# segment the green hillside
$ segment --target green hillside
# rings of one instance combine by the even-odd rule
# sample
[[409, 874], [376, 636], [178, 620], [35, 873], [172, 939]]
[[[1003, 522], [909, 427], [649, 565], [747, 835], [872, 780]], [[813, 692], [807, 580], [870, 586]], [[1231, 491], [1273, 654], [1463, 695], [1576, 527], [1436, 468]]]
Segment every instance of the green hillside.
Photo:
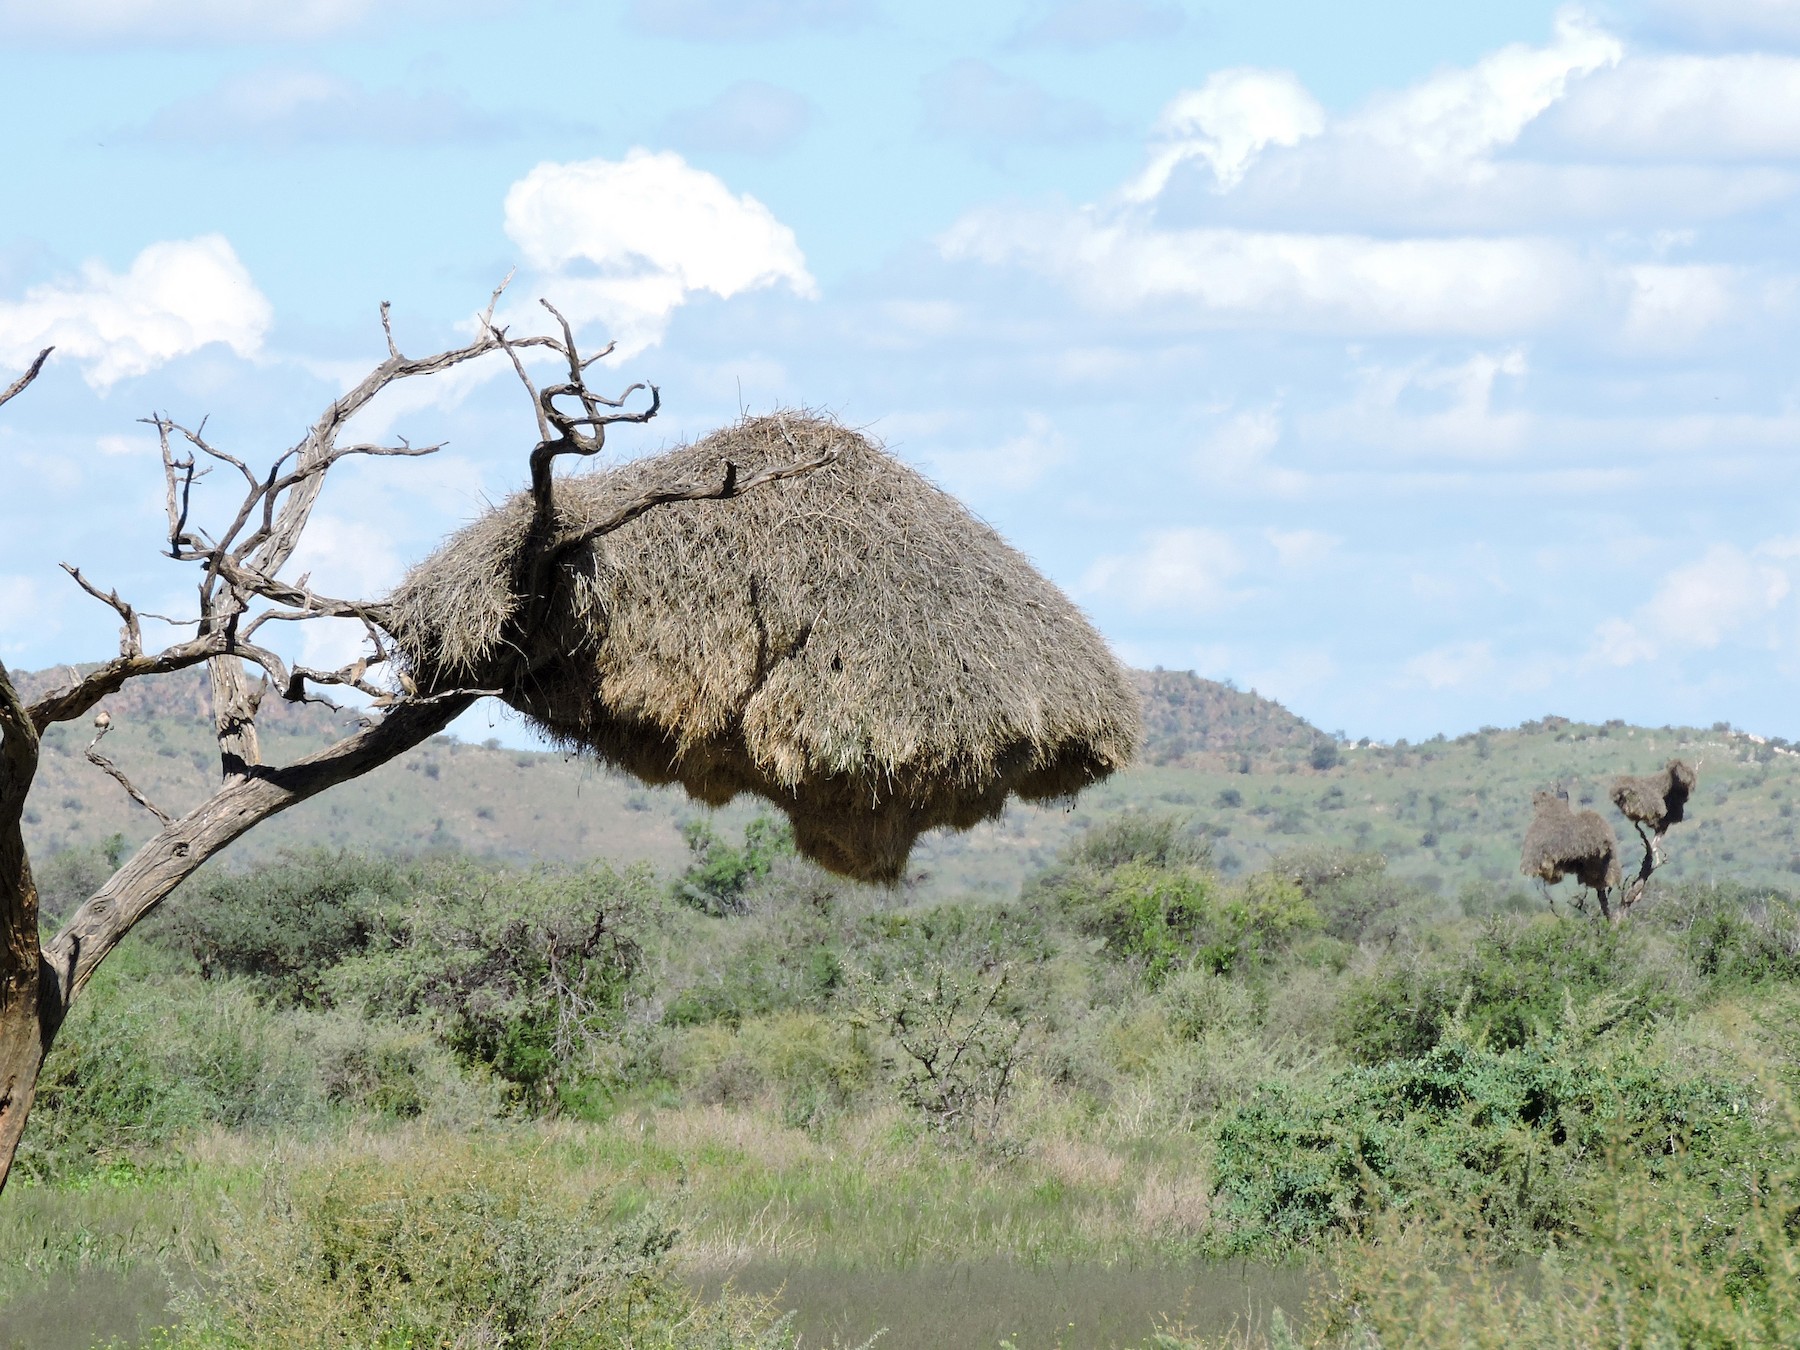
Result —
[[[1046, 865], [1080, 829], [1123, 809], [1177, 813], [1209, 840], [1222, 871], [1253, 870], [1272, 855], [1317, 844], [1383, 852], [1396, 873], [1451, 895], [1469, 885], [1518, 886], [1517, 855], [1534, 789], [1555, 783], [1611, 816], [1604, 785], [1614, 773], [1649, 771], [1676, 754], [1700, 764], [1702, 778], [1686, 823], [1673, 833], [1669, 878], [1724, 876], [1764, 883], [1791, 881], [1800, 864], [1793, 805], [1800, 796], [1800, 756], [1784, 744], [1731, 730], [1579, 724], [1556, 718], [1412, 745], [1340, 744], [1277, 703], [1184, 672], [1139, 672], [1148, 739], [1139, 765], [1064, 807], [1020, 807], [965, 834], [933, 833], [916, 850], [912, 886], [925, 891], [1011, 892], [1030, 871]], [[321, 844], [413, 852], [449, 848], [508, 859], [570, 861], [601, 857], [674, 867], [686, 856], [679, 827], [703, 810], [674, 789], [649, 789], [587, 760], [439, 737], [380, 771], [305, 804], [240, 842], [230, 856], [241, 864], [291, 847]], [[105, 749], [165, 810], [182, 810], [201, 800], [216, 769], [202, 676], [186, 674], [141, 682], [107, 703], [116, 723]], [[130, 841], [148, 836], [148, 817], [82, 755], [92, 733], [85, 725], [57, 727], [50, 735], [28, 829], [39, 857], [122, 834]], [[317, 707], [295, 708], [270, 701], [262, 720], [266, 754], [282, 762], [319, 746], [349, 721]], [[734, 829], [757, 813], [757, 803], [743, 800], [721, 814], [721, 828]], [[22, 677], [28, 690], [54, 683], [56, 671]]]

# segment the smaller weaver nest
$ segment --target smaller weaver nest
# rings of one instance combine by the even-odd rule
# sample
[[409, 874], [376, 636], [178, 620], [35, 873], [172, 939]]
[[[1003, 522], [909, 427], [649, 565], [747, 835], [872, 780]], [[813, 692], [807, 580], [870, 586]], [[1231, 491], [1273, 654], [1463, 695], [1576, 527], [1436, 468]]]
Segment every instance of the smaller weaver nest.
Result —
[[1616, 887], [1621, 879], [1617, 840], [1611, 825], [1594, 810], [1573, 811], [1565, 795], [1543, 789], [1533, 794], [1534, 816], [1524, 838], [1521, 872], [1552, 885], [1567, 876], [1598, 892]]
[[1621, 775], [1613, 780], [1609, 795], [1626, 818], [1636, 823], [1647, 825], [1658, 835], [1684, 819], [1685, 806], [1697, 782], [1697, 771], [1678, 759], [1672, 759], [1660, 772], [1642, 776]]

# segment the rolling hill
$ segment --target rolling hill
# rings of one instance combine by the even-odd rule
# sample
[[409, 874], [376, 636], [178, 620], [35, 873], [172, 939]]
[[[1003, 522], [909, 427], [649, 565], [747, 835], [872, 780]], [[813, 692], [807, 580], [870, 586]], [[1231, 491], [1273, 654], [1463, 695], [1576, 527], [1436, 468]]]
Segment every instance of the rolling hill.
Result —
[[[1611, 813], [1604, 787], [1614, 773], [1649, 771], [1676, 754], [1700, 763], [1701, 781], [1686, 823], [1672, 833], [1669, 876], [1732, 877], [1760, 884], [1800, 883], [1800, 837], [1793, 814], [1800, 797], [1800, 756], [1784, 744], [1733, 730], [1581, 724], [1557, 718], [1410, 745], [1342, 745], [1274, 702], [1181, 671], [1137, 673], [1148, 735], [1141, 763], [1064, 807], [1019, 807], [967, 833], [927, 835], [915, 854], [915, 885], [937, 890], [1009, 891], [1097, 819], [1121, 810], [1168, 811], [1190, 818], [1226, 871], [1256, 867], [1272, 855], [1315, 844], [1379, 850], [1393, 870], [1450, 894], [1466, 886], [1523, 887], [1516, 862], [1534, 788], [1561, 782], [1573, 798]], [[239, 863], [310, 845], [409, 851], [452, 848], [517, 860], [576, 860], [599, 856], [675, 869], [686, 857], [679, 827], [704, 811], [673, 789], [651, 789], [579, 758], [438, 737], [379, 771], [298, 807], [243, 839], [227, 856]], [[115, 724], [105, 749], [154, 801], [174, 812], [200, 801], [216, 770], [203, 676], [188, 673], [139, 682], [106, 704]], [[148, 836], [150, 819], [82, 755], [92, 732], [85, 724], [52, 730], [27, 825], [30, 845], [40, 858], [122, 834], [130, 842]], [[276, 762], [304, 754], [338, 733], [348, 717], [271, 702], [262, 719], [266, 753]], [[720, 814], [720, 829], [735, 829], [758, 812], [757, 803], [743, 800]], [[56, 682], [61, 671], [19, 677], [29, 692]]]

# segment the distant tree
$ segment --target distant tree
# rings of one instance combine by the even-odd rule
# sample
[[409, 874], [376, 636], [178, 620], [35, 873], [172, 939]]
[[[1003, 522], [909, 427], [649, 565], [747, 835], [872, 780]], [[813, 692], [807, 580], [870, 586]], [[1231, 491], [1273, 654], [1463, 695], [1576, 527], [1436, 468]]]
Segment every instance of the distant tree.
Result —
[[[339, 444], [344, 426], [388, 386], [499, 352], [509, 357], [531, 400], [540, 438], [528, 461], [534, 512], [519, 588], [518, 633], [535, 632], [549, 605], [552, 567], [571, 542], [560, 533], [552, 501], [552, 464], [560, 456], [596, 454], [611, 423], [647, 423], [661, 406], [655, 386], [641, 409], [625, 411], [633, 386], [615, 400], [591, 391], [584, 375], [598, 355], [582, 357], [569, 326], [548, 302], [561, 336], [510, 337], [493, 320], [497, 289], [468, 345], [419, 359], [405, 357], [395, 343], [385, 302], [380, 309], [388, 355], [354, 388], [330, 404], [296, 444], [261, 471], [163, 414], [144, 419], [159, 434], [167, 516], [167, 556], [198, 568], [197, 606], [184, 623], [195, 635], [157, 650], [146, 649], [138, 608], [64, 563], [75, 584], [115, 612], [121, 625], [119, 655], [28, 702], [0, 664], [0, 1188], [5, 1182], [33, 1102], [41, 1068], [69, 1008], [123, 937], [200, 865], [263, 820], [332, 787], [365, 774], [433, 736], [489, 690], [418, 687], [394, 664], [379, 603], [325, 597], [302, 578], [283, 580], [331, 468], [348, 457], [429, 455], [437, 446]], [[179, 818], [157, 807], [99, 747], [112, 723], [103, 708], [92, 719], [96, 730], [86, 756], [159, 823], [157, 832], [128, 858], [111, 857], [98, 882], [46, 942], [40, 931], [40, 897], [21, 830], [47, 730], [89, 716], [132, 679], [206, 665], [222, 771], [219, 787], [200, 805]], [[371, 714], [358, 731], [289, 765], [265, 762], [255, 720], [270, 691], [289, 701], [327, 702], [320, 689], [352, 688], [371, 699]], [[290, 665], [261, 642], [263, 626], [326, 619], [360, 620], [370, 643], [365, 656], [336, 671]], [[600, 524], [584, 523], [580, 539], [590, 541], [667, 502], [726, 498], [818, 465], [807, 461], [740, 476], [727, 465], [714, 482], [658, 483], [630, 497]], [[196, 516], [195, 486], [212, 469], [242, 480], [242, 497], [213, 527], [202, 527]], [[527, 376], [518, 348], [544, 348], [567, 364], [567, 380], [538, 390]], [[26, 390], [51, 354], [48, 348], [0, 396], [2, 405]]]
[[[1569, 877], [1594, 896], [1602, 920], [1621, 921], [1642, 898], [1652, 874], [1667, 860], [1663, 842], [1669, 827], [1684, 820], [1686, 805], [1697, 782], [1697, 769], [1673, 759], [1660, 771], [1651, 775], [1615, 777], [1609, 789], [1609, 798], [1636, 830], [1645, 850], [1636, 873], [1627, 881], [1622, 872], [1618, 839], [1610, 824], [1595, 810], [1574, 811], [1564, 791], [1538, 791], [1534, 796], [1534, 815], [1524, 840], [1521, 871], [1548, 886]], [[1585, 899], [1578, 891], [1577, 907], [1585, 908]]]

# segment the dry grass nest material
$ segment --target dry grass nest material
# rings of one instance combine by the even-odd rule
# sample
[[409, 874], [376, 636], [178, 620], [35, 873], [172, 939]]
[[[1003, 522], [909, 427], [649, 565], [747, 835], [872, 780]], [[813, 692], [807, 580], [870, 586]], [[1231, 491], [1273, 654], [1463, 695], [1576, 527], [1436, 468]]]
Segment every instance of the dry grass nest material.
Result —
[[1684, 819], [1685, 806], [1697, 781], [1696, 770], [1678, 759], [1673, 759], [1658, 773], [1642, 776], [1623, 775], [1613, 780], [1609, 796], [1628, 820], [1649, 825], [1659, 834]]
[[552, 578], [548, 618], [535, 633], [517, 632], [533, 502], [522, 493], [465, 528], [410, 574], [389, 602], [388, 625], [417, 681], [426, 688], [502, 688], [505, 700], [566, 746], [581, 747], [651, 783], [675, 782], [715, 806], [748, 791], [772, 800], [791, 817], [799, 849], [835, 872], [873, 881], [897, 879], [918, 834], [937, 825], [965, 828], [999, 813], [1011, 792], [1032, 801], [1066, 797], [1128, 762], [1140, 738], [1139, 701], [1125, 672], [1078, 609], [1015, 550], [952, 498], [859, 434], [807, 413], [747, 419], [695, 443], [606, 472], [559, 480], [555, 497], [559, 528], [578, 529], [655, 484], [721, 478], [727, 460], [743, 475], [840, 449], [835, 463], [728, 499], [665, 504], [563, 557]]
[[1573, 811], [1567, 799], [1555, 792], [1541, 791], [1534, 794], [1534, 816], [1524, 839], [1521, 872], [1553, 884], [1568, 875], [1595, 891], [1616, 887], [1621, 879], [1617, 840], [1610, 824], [1594, 810]]

